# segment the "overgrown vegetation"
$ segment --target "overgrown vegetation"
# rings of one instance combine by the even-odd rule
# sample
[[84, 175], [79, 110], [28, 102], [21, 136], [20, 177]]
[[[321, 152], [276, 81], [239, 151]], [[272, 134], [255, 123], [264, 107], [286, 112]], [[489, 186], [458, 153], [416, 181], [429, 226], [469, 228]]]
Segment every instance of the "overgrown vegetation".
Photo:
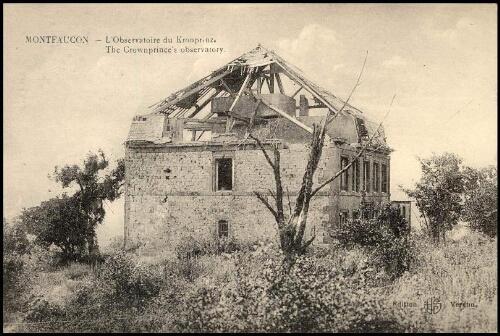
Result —
[[[53, 266], [53, 255], [41, 248], [32, 253], [18, 279], [26, 285], [22, 289], [10, 287], [17, 295], [17, 310], [4, 311], [4, 322], [21, 322], [15, 325], [4, 324], [4, 330], [31, 332], [244, 332], [369, 332], [496, 331], [497, 274], [495, 249], [497, 241], [479, 233], [470, 234], [459, 241], [450, 241], [437, 246], [429, 243], [424, 235], [404, 235], [399, 238], [414, 241], [412, 253], [418, 257], [407, 265], [404, 272], [396, 278], [391, 267], [379, 260], [376, 251], [384, 245], [352, 232], [356, 244], [315, 245], [304, 255], [299, 257], [288, 273], [283, 272], [281, 265], [284, 255], [279, 246], [272, 243], [241, 244], [231, 253], [203, 253], [187, 258], [182, 254], [169, 260], [159, 256], [146, 262], [140, 255], [123, 253], [119, 249], [109, 254], [105, 262], [94, 266], [74, 262], [65, 267]], [[436, 315], [424, 313], [424, 301], [437, 295], [446, 306]], [[365, 228], [383, 239], [395, 236], [380, 215], [378, 225], [386, 229], [376, 229], [375, 220]], [[451, 306], [451, 301], [476, 303], [478, 307], [459, 309]], [[398, 307], [397, 302], [414, 302], [418, 307]], [[190, 251], [189, 245], [177, 250]]]
[[[111, 252], [104, 254], [101, 261], [90, 263], [71, 261], [65, 264], [59, 261], [69, 259], [67, 253], [60, 254], [62, 247], [44, 240], [45, 231], [29, 231], [37, 235], [31, 237], [26, 234], [25, 220], [9, 223], [4, 218], [3, 229], [4, 331], [27, 332], [341, 332], [495, 332], [497, 328], [496, 209], [496, 168], [477, 170], [466, 167], [454, 181], [462, 183], [461, 215], [469, 220], [474, 231], [458, 240], [432, 244], [426, 235], [410, 233], [398, 209], [386, 205], [375, 220], [355, 220], [336, 232], [336, 243], [331, 245], [312, 245], [294, 257], [294, 262], [282, 267], [287, 254], [282, 245], [271, 241], [242, 243], [232, 238], [213, 240], [199, 240], [189, 237], [179, 243], [173, 257], [161, 256], [147, 260], [138, 253], [124, 253], [122, 240], [117, 239]], [[51, 219], [50, 228], [72, 228], [64, 219], [72, 218], [71, 201], [63, 196], [38, 212]], [[440, 311], [433, 314], [426, 312], [425, 302], [434, 298], [440, 299]], [[93, 236], [84, 232], [82, 242], [87, 253], [90, 242], [84, 238]], [[58, 202], [69, 202], [61, 213]]]
[[205, 255], [215, 255], [223, 253], [232, 253], [237, 251], [248, 250], [256, 243], [250, 243], [242, 244], [235, 240], [234, 237], [220, 237], [216, 239], [209, 239], [199, 238], [197, 239], [191, 236], [189, 236], [181, 239], [175, 248], [177, 258], [181, 260], [189, 259]]
[[429, 159], [419, 158], [422, 171], [422, 177], [413, 190], [409, 189], [404, 190], [410, 198], [415, 199], [428, 230], [435, 242], [444, 241], [446, 232], [452, 229], [452, 227], [458, 223], [462, 209], [462, 201], [463, 183], [461, 171], [461, 167], [462, 159], [451, 153], [445, 153], [441, 155], [434, 155]]
[[82, 168], [77, 165], [67, 165], [60, 169], [56, 166], [53, 178], [64, 188], [77, 187], [76, 191], [70, 195], [65, 193], [42, 203], [38, 206], [23, 210], [20, 216], [20, 221], [26, 232], [35, 236], [35, 243], [46, 248], [55, 245], [61, 249], [62, 261], [94, 261], [98, 260], [99, 253], [95, 230], [97, 225], [103, 222], [105, 214], [104, 202], [109, 201], [111, 202], [120, 197], [122, 191], [121, 187], [124, 179], [124, 160], [118, 160], [117, 167], [106, 175], [101, 176], [109, 165], [109, 161], [103, 152], [99, 150], [99, 154], [88, 153]]
[[416, 185], [414, 189], [403, 189], [410, 198], [414, 199], [426, 226], [426, 230], [435, 242], [444, 241], [446, 232], [451, 230], [461, 219], [469, 223], [471, 229], [485, 234], [491, 237], [497, 236], [497, 208], [498, 190], [497, 167], [491, 166], [478, 169], [462, 166], [462, 159], [451, 153], [444, 153], [440, 155], [433, 154], [429, 159], [419, 158], [422, 171], [422, 178]]
[[468, 222], [471, 229], [485, 234], [491, 237], [497, 236], [498, 230], [497, 210], [498, 206], [498, 184], [497, 167], [493, 166], [490, 166], [479, 169], [475, 169], [470, 167], [465, 167], [462, 174], [464, 182], [464, 200], [462, 216], [463, 220]]
[[410, 269], [411, 264], [415, 261], [416, 255], [416, 250], [405, 219], [401, 216], [398, 208], [387, 204], [376, 219], [364, 220], [360, 219], [351, 221], [346, 225], [335, 232], [334, 236], [341, 246], [345, 248], [352, 248], [358, 246], [365, 249], [366, 253], [372, 255], [374, 266], [382, 268], [393, 278], [397, 278]]

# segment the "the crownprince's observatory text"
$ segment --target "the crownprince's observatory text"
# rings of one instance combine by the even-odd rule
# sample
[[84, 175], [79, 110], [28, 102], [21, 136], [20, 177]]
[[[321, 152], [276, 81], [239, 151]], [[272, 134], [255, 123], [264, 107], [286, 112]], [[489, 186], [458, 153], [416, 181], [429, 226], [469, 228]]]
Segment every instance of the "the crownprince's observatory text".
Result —
[[94, 38], [84, 35], [25, 35], [25, 42], [30, 44], [59, 45], [63, 44], [74, 45], [91, 45], [93, 44], [102, 45], [104, 53], [111, 54], [141, 54], [145, 55], [160, 54], [180, 54], [213, 53], [220, 54], [226, 51], [224, 47], [219, 46], [216, 38], [204, 36], [185, 36], [181, 35], [169, 36], [126, 36], [118, 35], [106, 36], [103, 38]]

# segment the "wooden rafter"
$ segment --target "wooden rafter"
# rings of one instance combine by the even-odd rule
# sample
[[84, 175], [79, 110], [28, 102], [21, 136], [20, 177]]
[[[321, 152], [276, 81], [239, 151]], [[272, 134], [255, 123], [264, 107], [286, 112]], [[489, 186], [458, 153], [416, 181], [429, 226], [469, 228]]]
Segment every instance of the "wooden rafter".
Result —
[[256, 117], [257, 112], [259, 107], [262, 102], [259, 98], [257, 101], [257, 103], [250, 117], [249, 124], [249, 129], [251, 130], [253, 128], [253, 124]]
[[202, 137], [205, 132], [205, 130], [203, 130], [196, 140], [197, 141], [199, 141], [201, 137]]
[[270, 87], [270, 81], [269, 77], [265, 76], [264, 75], [265, 81], [266, 83], [269, 91], [271, 90]]
[[290, 97], [293, 98], [303, 89], [303, 88], [301, 85], [298, 90]]
[[181, 96], [156, 108], [155, 108], [154, 112], [158, 113], [162, 112], [170, 106], [174, 105], [180, 101], [197, 92], [198, 92], [203, 89], [216, 82], [227, 75], [232, 72], [231, 70], [227, 70], [222, 73], [206, 81], [202, 84], [201, 85], [194, 88], [189, 91]]
[[304, 124], [295, 118], [289, 115], [285, 112], [271, 104], [271, 103], [264, 99], [262, 95], [254, 94], [255, 98], [261, 100], [261, 102], [282, 116], [295, 124], [308, 132], [312, 134], [313, 132], [312, 128]]
[[191, 113], [191, 114], [186, 117], [188, 118], [192, 118], [202, 110], [212, 99], [218, 95], [221, 91], [220, 89], [219, 89], [215, 91], [209, 98], [196, 108], [196, 110]]
[[281, 94], [285, 94], [285, 93], [279, 73], [275, 73], [276, 80]]
[[[322, 95], [313, 88], [309, 86], [306, 82], [285, 67], [281, 66], [282, 72], [289, 78], [298, 84], [304, 89], [309, 92], [328, 107], [333, 115], [333, 112], [337, 113], [338, 111], [337, 109], [333, 107], [330, 103], [323, 98]], [[278, 60], [278, 62], [280, 58], [275, 56]]]
[[224, 87], [226, 90], [231, 96], [231, 97], [235, 98], [236, 95], [227, 84], [223, 78], [221, 78], [221, 82]]
[[271, 72], [268, 84], [270, 93], [273, 94], [274, 94], [274, 74], [275, 73]]
[[256, 69], [258, 70], [256, 72], [255, 70], [252, 76], [248, 85], [248, 87], [250, 87], [251, 88], [257, 79], [258, 80], [261, 76], [261, 74], [265, 66], [262, 66]]
[[196, 104], [203, 99], [212, 89], [211, 87], [206, 87], [206, 88], [202, 90], [198, 98], [193, 106], [189, 107], [185, 107], [180, 109], [175, 115], [173, 113], [171, 117], [174, 118], [182, 118], [186, 112], [187, 113], [191, 108], [191, 107], [195, 106], [197, 110], [197, 108], [200, 106]]
[[239, 100], [239, 99], [244, 91], [245, 91], [249, 81], [250, 81], [251, 73], [248, 73], [236, 97], [233, 102], [228, 111], [228, 117], [226, 127], [226, 132], [230, 132], [231, 128], [231, 124], [232, 120], [231, 113], [234, 108]]
[[213, 120], [207, 119], [209, 120], [199, 119], [192, 119], [190, 120], [185, 120], [184, 123], [184, 127], [185, 129], [196, 130], [202, 130], [211, 129], [214, 124], [221, 124], [226, 122], [223, 120]]

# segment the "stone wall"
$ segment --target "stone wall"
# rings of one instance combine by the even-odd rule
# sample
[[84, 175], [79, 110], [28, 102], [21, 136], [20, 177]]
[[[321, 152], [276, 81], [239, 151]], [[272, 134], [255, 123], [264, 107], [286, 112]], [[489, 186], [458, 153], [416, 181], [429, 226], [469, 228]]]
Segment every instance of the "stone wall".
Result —
[[[172, 249], [182, 236], [217, 237], [218, 220], [227, 220], [229, 224], [229, 234], [240, 240], [253, 241], [270, 237], [276, 238], [277, 231], [273, 216], [252, 192], [257, 191], [267, 194], [269, 189], [274, 190], [274, 180], [272, 172], [261, 151], [257, 149], [243, 149], [205, 150], [201, 147], [183, 148], [166, 146], [162, 148], [127, 148], [126, 155], [125, 232], [126, 245], [144, 244], [152, 248], [161, 248]], [[300, 186], [307, 159], [307, 148], [303, 145], [292, 145], [289, 149], [281, 149], [283, 185], [289, 190], [292, 210], [295, 198]], [[312, 200], [307, 235], [311, 234], [313, 229], [321, 243], [324, 229], [330, 220], [329, 209], [330, 199], [325, 192]], [[213, 180], [215, 171], [214, 162], [216, 157], [233, 156], [234, 168], [234, 182], [232, 191], [213, 191]], [[316, 175], [316, 183], [323, 175], [330, 156], [325, 154]], [[288, 211], [288, 200], [285, 199], [286, 211]]]
[[[269, 196], [269, 190], [275, 190], [274, 176], [260, 149], [249, 149], [242, 146], [229, 146], [225, 145], [214, 147], [203, 145], [181, 146], [172, 145], [158, 146], [143, 146], [138, 147], [128, 146], [126, 150], [125, 234], [126, 246], [142, 245], [153, 250], [162, 249], [173, 249], [182, 236], [189, 236], [211, 238], [217, 237], [218, 220], [227, 220], [229, 224], [229, 235], [241, 241], [253, 241], [270, 237], [277, 240], [277, 230], [274, 218], [269, 211], [256, 197], [253, 192], [258, 191]], [[341, 191], [338, 179], [326, 187], [312, 200], [306, 235], [316, 234], [315, 243], [328, 242], [328, 231], [338, 224], [340, 210], [359, 208], [360, 197], [359, 193]], [[307, 162], [308, 148], [302, 144], [292, 144], [280, 151], [281, 157], [282, 179], [284, 190], [290, 194], [291, 209], [301, 185], [303, 174]], [[315, 186], [322, 182], [340, 169], [340, 155], [354, 155], [354, 150], [331, 145], [324, 148], [323, 155], [315, 175]], [[222, 157], [233, 157], [234, 178], [232, 191], [214, 191], [215, 159]], [[389, 200], [389, 196], [371, 193], [366, 196], [379, 202]], [[288, 212], [288, 198], [285, 196], [285, 211]], [[388, 159], [385, 155], [379, 159]]]
[[163, 134], [164, 126], [166, 120], [165, 115], [155, 115], [147, 114], [149, 115], [136, 116], [132, 122], [130, 130], [127, 139], [129, 141], [138, 140], [142, 140], [157, 139], [162, 138]]

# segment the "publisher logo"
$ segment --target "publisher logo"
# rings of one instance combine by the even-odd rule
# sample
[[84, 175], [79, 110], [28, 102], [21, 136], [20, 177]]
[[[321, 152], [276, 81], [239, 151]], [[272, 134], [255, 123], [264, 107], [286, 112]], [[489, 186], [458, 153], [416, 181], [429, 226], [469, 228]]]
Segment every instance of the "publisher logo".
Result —
[[443, 305], [440, 300], [441, 299], [437, 298], [433, 297], [434, 298], [430, 298], [425, 301], [424, 306], [425, 311], [429, 314], [437, 314], [442, 309]]

